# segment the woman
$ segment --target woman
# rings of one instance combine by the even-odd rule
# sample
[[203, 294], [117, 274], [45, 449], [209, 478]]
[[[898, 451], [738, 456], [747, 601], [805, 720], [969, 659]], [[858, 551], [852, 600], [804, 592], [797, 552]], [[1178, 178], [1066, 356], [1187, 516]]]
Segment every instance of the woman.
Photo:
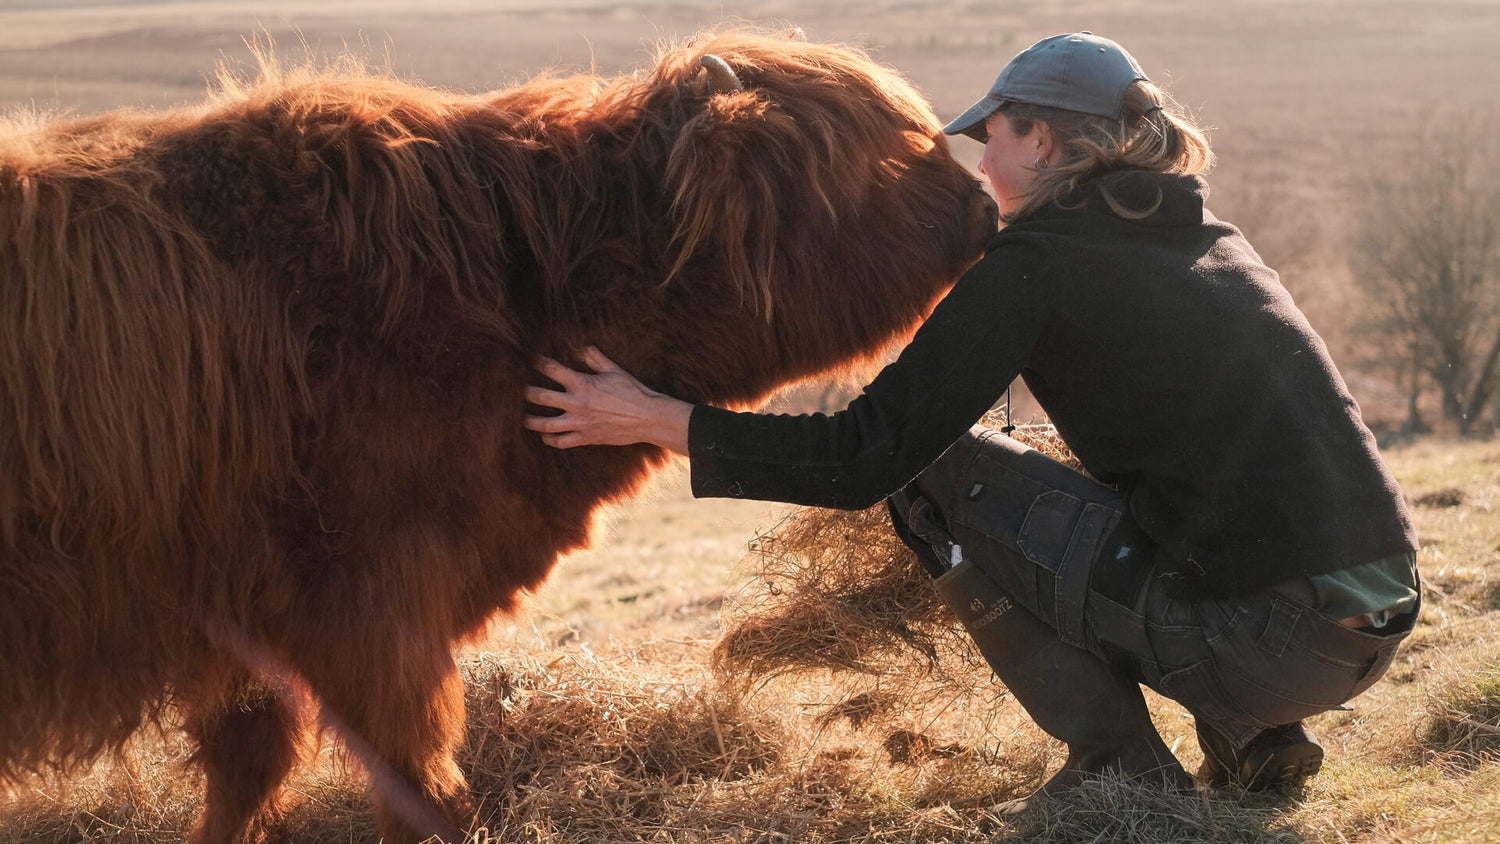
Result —
[[[527, 420], [554, 447], [647, 442], [690, 456], [693, 492], [855, 509], [887, 499], [897, 531], [914, 548], [998, 675], [1041, 727], [1068, 745], [1068, 760], [1040, 793], [1052, 796], [1106, 770], [1189, 789], [1193, 782], [1155, 731], [1138, 684], [1145, 683], [1193, 712], [1205, 758], [1199, 779], [1255, 789], [1299, 782], [1319, 770], [1324, 752], [1300, 720], [1340, 704], [1378, 680], [1417, 615], [1414, 531], [1397, 488], [1323, 344], [1242, 235], [1204, 209], [1212, 154], [1205, 137], [1118, 44], [1085, 32], [1042, 40], [1011, 59], [987, 95], [944, 129], [985, 143], [980, 169], [994, 188], [1006, 224], [905, 349], [846, 410], [829, 416], [768, 416], [690, 405], [650, 391], [593, 349], [584, 358], [593, 375], [543, 360], [540, 370], [564, 389], [531, 388], [528, 399], [563, 412]], [[1019, 373], [1093, 479], [973, 425]]]

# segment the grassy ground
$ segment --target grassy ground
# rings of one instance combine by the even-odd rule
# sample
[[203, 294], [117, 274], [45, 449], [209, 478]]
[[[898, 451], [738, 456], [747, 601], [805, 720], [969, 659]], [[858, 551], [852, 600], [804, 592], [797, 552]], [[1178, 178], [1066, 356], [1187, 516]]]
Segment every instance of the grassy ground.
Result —
[[[465, 656], [471, 725], [462, 760], [480, 806], [475, 841], [868, 842], [882, 841], [1197, 842], [1488, 842], [1500, 835], [1500, 441], [1422, 440], [1389, 448], [1386, 454], [1409, 496], [1423, 539], [1421, 565], [1428, 582], [1421, 621], [1384, 681], [1342, 710], [1311, 719], [1329, 754], [1323, 773], [1302, 789], [1264, 796], [1228, 791], [1166, 796], [1128, 783], [1106, 782], [1021, 820], [997, 818], [985, 806], [1030, 791], [1061, 758], [1061, 748], [1039, 734], [955, 639], [940, 641], [935, 669], [910, 661], [887, 674], [815, 670], [746, 685], [708, 667], [721, 623], [742, 624], [751, 596], [768, 588], [763, 563], [751, 554], [731, 573], [727, 565], [748, 535], [775, 522], [776, 511], [690, 501], [672, 484], [619, 515], [608, 547], [571, 560], [525, 615], [496, 628], [494, 640]], [[42, 782], [0, 804], [0, 842], [164, 842], [181, 840], [196, 809], [198, 782], [183, 767], [186, 750], [170, 736], [143, 738], [121, 762], [69, 783]], [[292, 841], [376, 841], [360, 772], [326, 746], [320, 766], [299, 776], [284, 833]], [[1188, 715], [1169, 701], [1152, 698], [1158, 727], [1190, 770], [1200, 759]]]

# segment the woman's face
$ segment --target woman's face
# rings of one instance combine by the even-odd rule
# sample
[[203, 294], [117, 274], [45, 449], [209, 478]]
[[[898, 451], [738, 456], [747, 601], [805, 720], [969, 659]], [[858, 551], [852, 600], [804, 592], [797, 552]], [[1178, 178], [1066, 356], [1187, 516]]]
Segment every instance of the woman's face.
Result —
[[1015, 134], [1010, 118], [998, 112], [989, 117], [987, 123], [988, 136], [979, 166], [979, 171], [988, 178], [1002, 214], [1008, 214], [1018, 206], [1020, 198], [1029, 191], [1036, 176], [1036, 170], [1047, 161], [1051, 151], [1050, 129], [1041, 121], [1032, 121], [1030, 130], [1024, 135]]

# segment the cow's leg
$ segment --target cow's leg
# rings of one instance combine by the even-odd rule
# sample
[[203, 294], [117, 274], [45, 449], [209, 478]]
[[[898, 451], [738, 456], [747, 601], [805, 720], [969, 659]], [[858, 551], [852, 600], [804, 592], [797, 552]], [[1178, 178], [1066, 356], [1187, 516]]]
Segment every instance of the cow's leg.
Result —
[[202, 818], [191, 839], [196, 844], [216, 844], [264, 841], [266, 828], [280, 819], [282, 808], [278, 799], [282, 782], [301, 756], [306, 740], [305, 726], [295, 707], [266, 688], [242, 683], [230, 694], [190, 710], [185, 727], [198, 746], [195, 758], [206, 774], [206, 795]]
[[472, 818], [466, 783], [452, 756], [462, 738], [464, 710], [462, 679], [447, 648], [425, 648], [415, 637], [401, 638], [399, 631], [386, 636], [366, 629], [359, 647], [342, 655], [321, 649], [317, 660], [302, 667], [303, 675], [323, 705], [323, 719], [367, 769], [384, 841], [391, 844], [437, 840], [458, 844]]

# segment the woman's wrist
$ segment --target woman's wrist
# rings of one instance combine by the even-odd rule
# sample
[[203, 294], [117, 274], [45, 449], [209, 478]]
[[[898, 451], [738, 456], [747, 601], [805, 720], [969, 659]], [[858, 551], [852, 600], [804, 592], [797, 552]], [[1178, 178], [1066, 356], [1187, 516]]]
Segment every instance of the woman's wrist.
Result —
[[689, 456], [689, 435], [691, 416], [695, 405], [669, 396], [658, 394], [653, 402], [653, 406], [646, 430], [642, 432], [642, 440], [684, 456]]

